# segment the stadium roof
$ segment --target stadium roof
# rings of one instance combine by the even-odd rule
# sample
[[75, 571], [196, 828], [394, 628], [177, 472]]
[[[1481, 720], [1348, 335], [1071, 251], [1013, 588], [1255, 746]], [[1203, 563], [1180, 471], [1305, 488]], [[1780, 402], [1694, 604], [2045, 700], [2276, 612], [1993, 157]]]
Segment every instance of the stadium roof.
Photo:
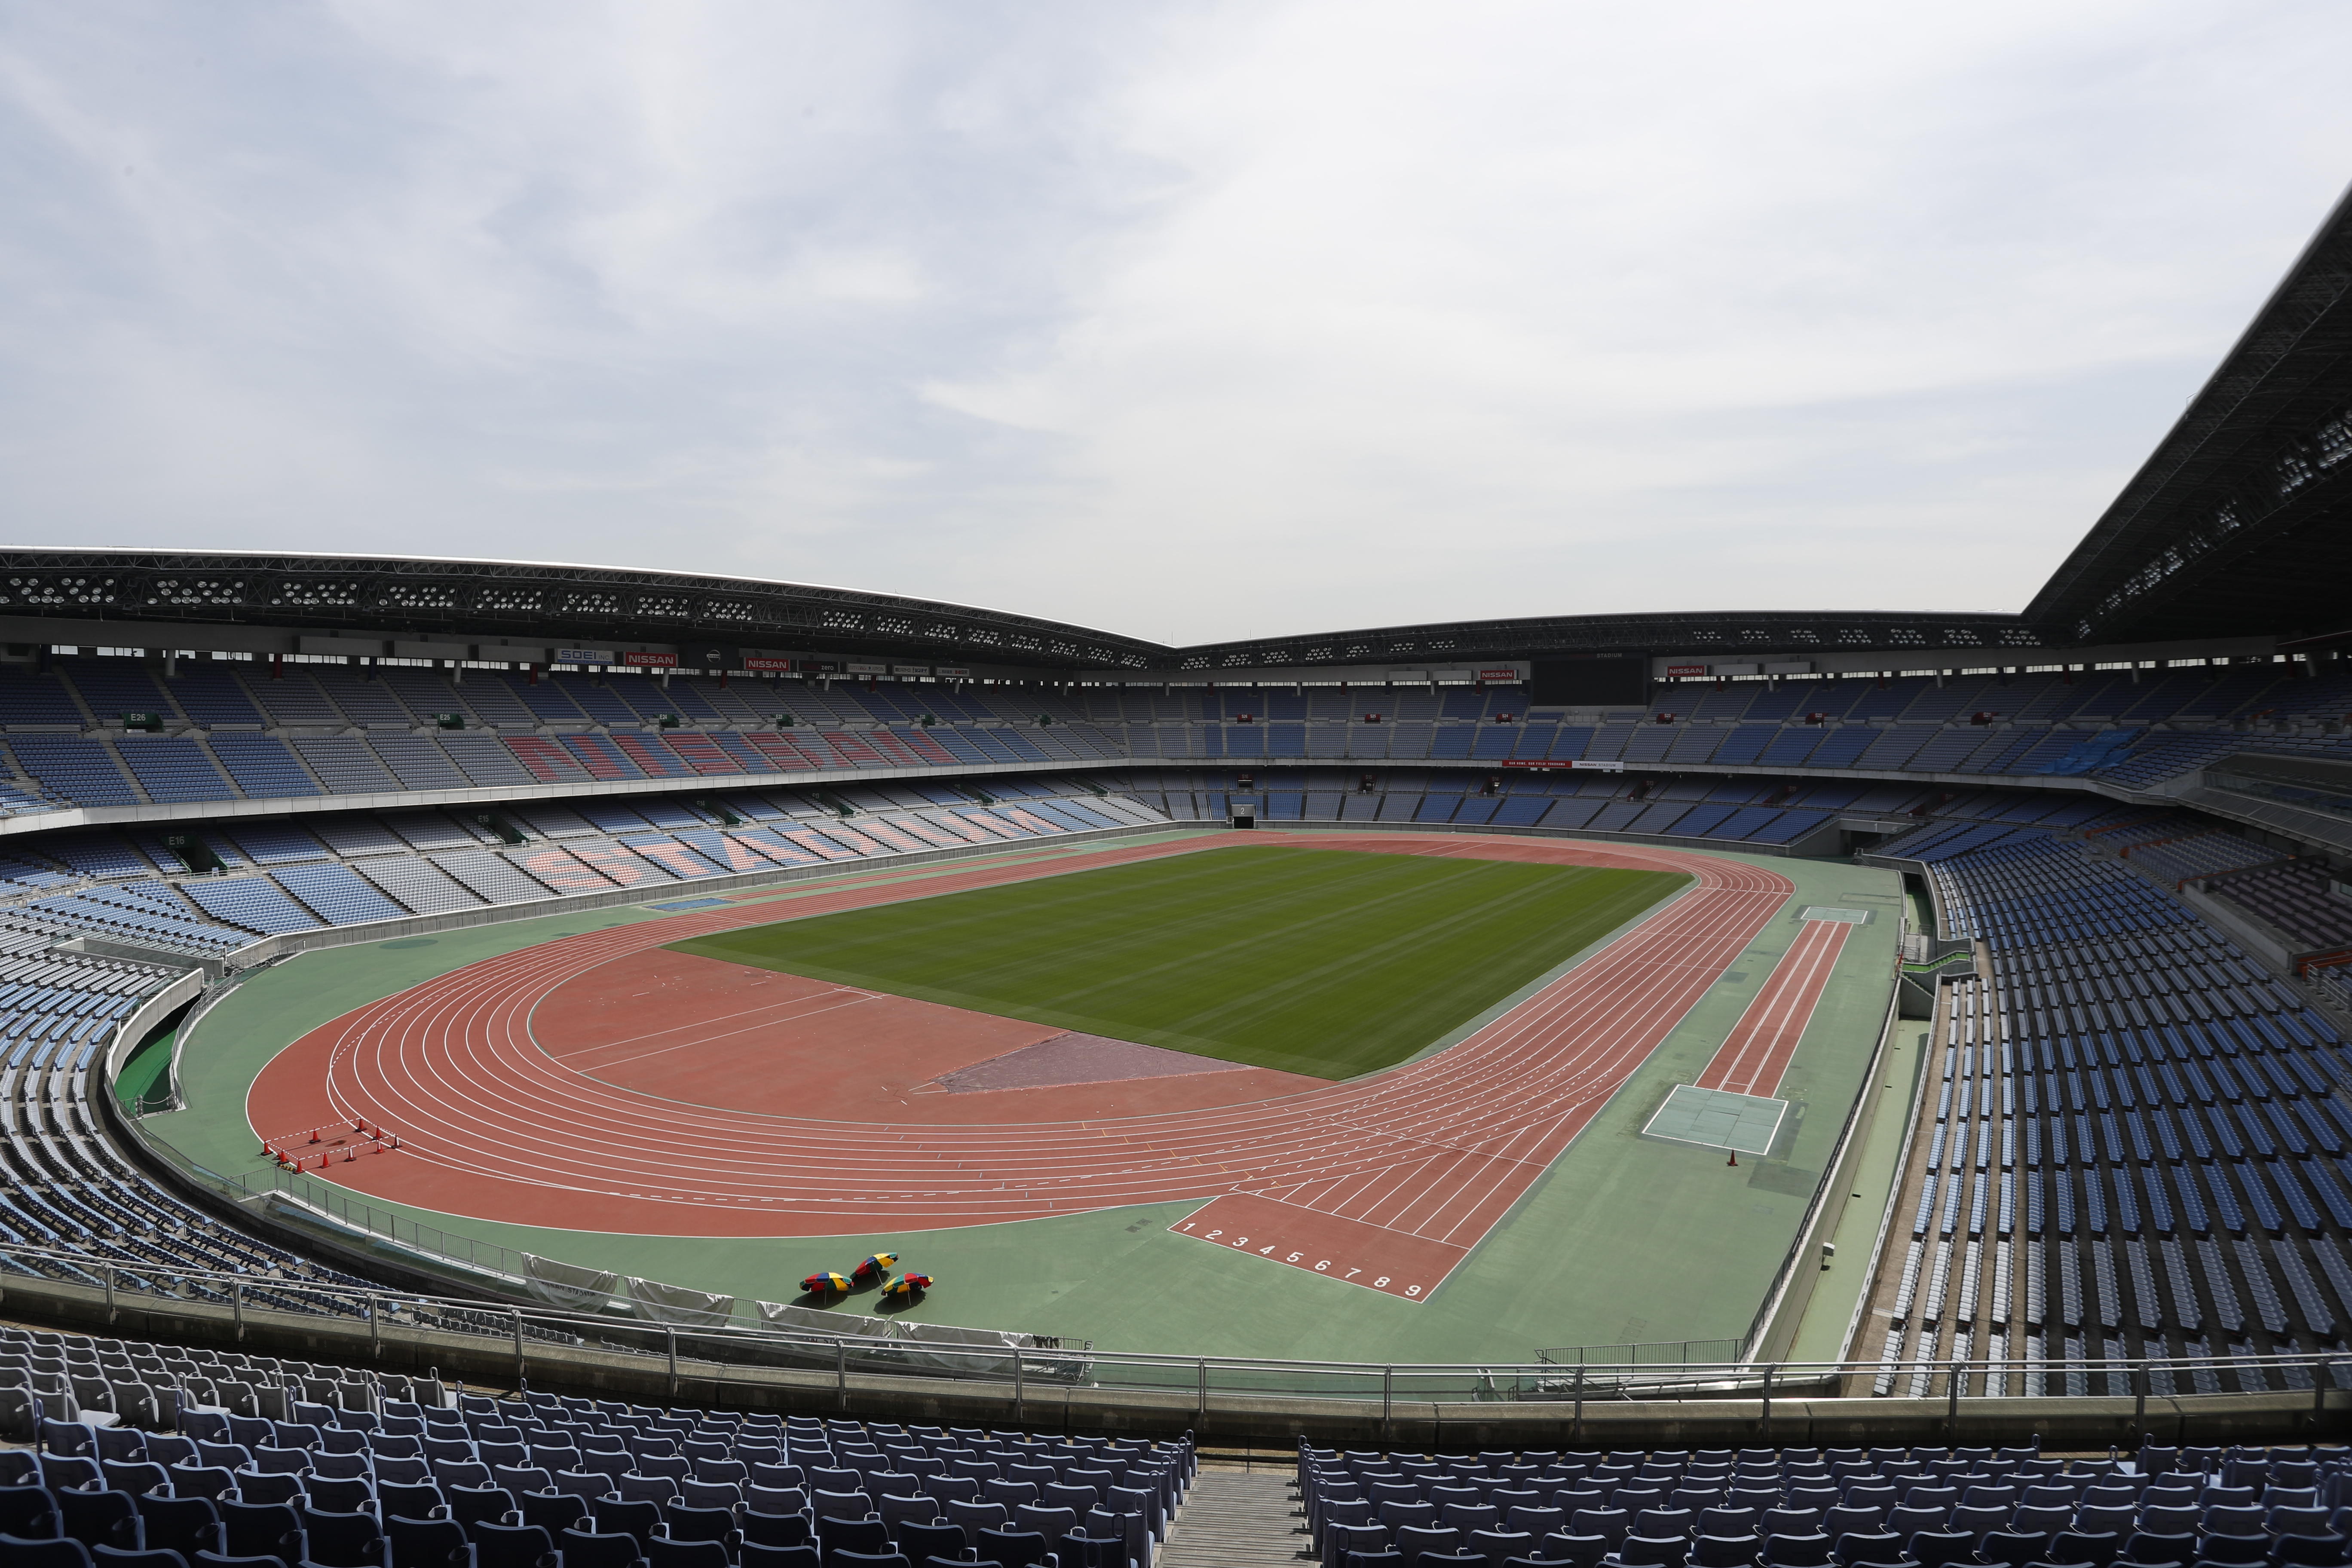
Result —
[[1179, 669], [1207, 672], [1224, 668], [1558, 657], [1586, 653], [1653, 651], [1721, 656], [1944, 648], [2032, 648], [2042, 645], [2032, 627], [2016, 615], [1977, 613], [1926, 614], [1879, 611], [1748, 612], [1728, 611], [1559, 616], [1444, 623], [1216, 644], [1174, 650]]
[[880, 650], [912, 658], [1045, 668], [1142, 667], [1170, 651], [1138, 639], [1034, 617], [878, 593], [745, 578], [553, 563], [331, 554], [0, 548], [0, 616], [173, 624], [254, 624], [318, 632], [380, 632], [385, 636], [534, 638], [562, 646], [635, 642], [855, 653]]
[[2285, 641], [2352, 633], [2352, 607], [2344, 591], [2352, 572], [2352, 195], [2327, 215], [2318, 233], [2158, 448], [2027, 608], [2024, 615], [2053, 643], [2133, 642], [2272, 634]]
[[2035, 635], [2014, 615], [1876, 612], [1723, 612], [1562, 616], [1444, 623], [1176, 648], [1059, 622], [903, 596], [754, 579], [548, 563], [348, 555], [15, 548], [0, 550], [0, 616], [119, 623], [116, 637], [140, 647], [154, 636], [133, 626], [245, 624], [318, 633], [534, 640], [558, 647], [633, 642], [873, 655], [1048, 670], [1213, 671], [1222, 668], [1504, 658], [1664, 648], [1713, 654], [2039, 647]]
[[[619, 642], [889, 657], [1043, 672], [1170, 671], [1477, 661], [1635, 651], [1721, 656], [2147, 644], [2252, 637], [2352, 643], [2352, 195], [2340, 203], [2171, 431], [2022, 615], [1866, 611], [1656, 613], [1460, 621], [1175, 647], [1038, 617], [886, 594], [750, 578], [553, 563], [313, 553], [0, 548], [0, 619], [220, 626], [583, 646]], [[140, 647], [156, 639], [125, 626], [118, 639]]]

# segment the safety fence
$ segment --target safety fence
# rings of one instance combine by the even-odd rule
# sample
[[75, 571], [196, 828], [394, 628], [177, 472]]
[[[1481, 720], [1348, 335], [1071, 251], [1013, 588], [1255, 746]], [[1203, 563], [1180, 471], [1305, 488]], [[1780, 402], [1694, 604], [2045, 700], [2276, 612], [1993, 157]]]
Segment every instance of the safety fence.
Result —
[[2352, 1353], [2281, 1354], [2083, 1363], [1980, 1358], [1913, 1362], [1381, 1363], [1178, 1355], [1024, 1344], [1010, 1335], [982, 1345], [734, 1322], [720, 1324], [649, 1321], [640, 1301], [631, 1314], [465, 1300], [258, 1274], [155, 1269], [124, 1258], [0, 1243], [0, 1295], [12, 1300], [49, 1281], [97, 1295], [110, 1321], [127, 1308], [174, 1318], [204, 1306], [242, 1332], [263, 1317], [304, 1332], [339, 1326], [344, 1338], [414, 1330], [510, 1345], [518, 1373], [530, 1366], [560, 1383], [564, 1360], [630, 1357], [651, 1368], [665, 1361], [675, 1389], [681, 1362], [830, 1374], [846, 1394], [850, 1374], [982, 1384], [1016, 1404], [1067, 1389], [1145, 1399], [1161, 1412], [1236, 1402], [1376, 1407], [1383, 1423], [1397, 1407], [1533, 1405], [1573, 1434], [1613, 1405], [1737, 1402], [1769, 1426], [1774, 1405], [1844, 1398], [1874, 1407], [1930, 1405], [1957, 1422], [1966, 1401], [2029, 1399], [2132, 1401], [2131, 1420], [2143, 1421], [2152, 1400], [2178, 1414], [2202, 1400], [2242, 1406], [2245, 1394], [2272, 1394], [2324, 1415], [2330, 1392], [2352, 1389]]
[[1744, 1342], [1733, 1339], [1708, 1339], [1544, 1348], [1535, 1352], [1538, 1362], [1548, 1363], [1598, 1365], [1616, 1364], [1651, 1366], [1664, 1364], [1731, 1363], [1743, 1360]]
[[[738, 1309], [737, 1300], [653, 1282], [591, 1273], [517, 1249], [421, 1223], [400, 1211], [369, 1203], [349, 1190], [274, 1164], [227, 1176], [212, 1171], [143, 1127], [141, 1142], [185, 1179], [288, 1228], [486, 1291], [580, 1310], [597, 1324], [646, 1316], [702, 1327], [727, 1328]], [[862, 1343], [949, 1341], [961, 1336], [996, 1352], [1012, 1345], [1046, 1352], [1072, 1349], [1082, 1354], [1090, 1345], [1059, 1336], [975, 1330], [803, 1307], [789, 1302], [746, 1301], [751, 1321], [788, 1321], [844, 1331]]]

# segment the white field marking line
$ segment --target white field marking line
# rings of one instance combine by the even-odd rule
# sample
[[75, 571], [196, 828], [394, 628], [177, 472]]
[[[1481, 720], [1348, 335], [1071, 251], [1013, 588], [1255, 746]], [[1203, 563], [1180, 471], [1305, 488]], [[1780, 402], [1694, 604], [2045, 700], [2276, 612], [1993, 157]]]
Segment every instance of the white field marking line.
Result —
[[[1344, 1223], [1383, 1231], [1406, 1238], [1423, 1242], [1429, 1245], [1444, 1247], [1456, 1251], [1467, 1250], [1455, 1244], [1441, 1242], [1408, 1232], [1399, 1232], [1390, 1226], [1369, 1221], [1303, 1209], [1260, 1193], [1245, 1192], [1218, 1194], [1216, 1197], [1250, 1197], [1271, 1203], [1278, 1204], [1286, 1208], [1295, 1209], [1297, 1214], [1309, 1219], [1318, 1218], [1339, 1219]], [[1203, 1207], [1210, 1206], [1204, 1203]], [[1177, 1234], [1192, 1234], [1181, 1232]]]
[[444, 1101], [446, 1102], [446, 1100]]
[[1228, 1151], [1228, 1157], [1229, 1163], [1231, 1158], [1231, 1152], [1232, 1152]]
[[1423, 1160], [1395, 1169], [1361, 1189], [1349, 1204], [1335, 1211], [1338, 1216], [1412, 1235], [1400, 1222], [1423, 1201], [1423, 1195], [1460, 1170], [1463, 1158], [1456, 1156], [1442, 1160]]
[[[477, 984], [436, 985], [433, 983], [383, 1001], [385, 1009], [404, 1000], [414, 1001], [420, 991], [430, 989], [443, 992], [479, 1012], [479, 997], [487, 996], [498, 1008], [516, 997], [509, 976], [515, 973], [527, 973], [543, 983], [557, 982], [646, 946], [641, 935], [634, 943], [626, 940], [636, 933], [625, 929], [619, 932], [597, 933], [614, 940], [572, 939], [575, 957], [582, 961], [570, 975], [551, 976], [544, 967], [550, 954], [547, 947], [526, 950], [474, 966], [467, 972]], [[764, 923], [743, 919], [740, 910], [712, 911], [737, 914], [733, 924]], [[665, 940], [675, 938], [677, 922], [666, 922]], [[723, 921], [685, 922], [727, 924]]]
[[[1538, 1133], [1533, 1127], [1527, 1130], [1530, 1136], [1507, 1140], [1496, 1153], [1511, 1162], [1490, 1166], [1486, 1188], [1464, 1209], [1464, 1217], [1442, 1233], [1450, 1237], [1466, 1222], [1482, 1213], [1507, 1184], [1523, 1187], [1561, 1153], [1573, 1137], [1561, 1138], [1565, 1121], [1585, 1107], [1580, 1105], [1555, 1119]], [[1613, 1067], [1608, 1089], [1612, 1093], [1671, 1032], [1680, 1017], [1688, 1014], [1686, 1005], [1673, 1020], [1666, 1021], [1646, 1047], [1634, 1052], [1632, 1040], [1626, 1040]], [[1738, 934], [1743, 947], [1748, 935], [1736, 929], [1746, 924], [1734, 918], [1717, 928], [1719, 935]], [[1466, 1191], [1456, 1194], [1452, 1203], [1442, 1204], [1424, 1226], [1436, 1224], [1452, 1205], [1469, 1194]], [[1726, 965], [1736, 957], [1736, 952], [1727, 952], [1722, 958]], [[1621, 1039], [1625, 1031], [1620, 1024]], [[1696, 1005], [1696, 994], [1688, 1005]]]
[[[905, 1179], [902, 1173], [899, 1173], [898, 1179], [902, 1181]], [[1231, 1152], [1229, 1150], [1228, 1154], [1229, 1160]]]
[[[761, 1016], [843, 995], [869, 1000], [875, 994], [851, 986], [820, 983], [823, 987], [781, 1000], [674, 1025], [667, 1028], [604, 1041], [560, 1058], [572, 1063], [593, 1056], [595, 1052], [649, 1042], [692, 1028], [744, 1020], [743, 1027], [748, 1028]], [[730, 1036], [741, 1030], [728, 1030]], [[712, 1038], [728, 1037], [724, 1034]]]
[[1741, 1093], [1758, 1094], [1759, 1079], [1784, 1045], [1792, 1049], [1816, 1009], [1843, 945], [1848, 928], [1841, 923], [1825, 924], [1820, 936], [1811, 943], [1789, 980], [1755, 1041], [1749, 1042], [1722, 1078], [1721, 1087]]
[[680, 1050], [709, 1045], [787, 1024], [801, 1022], [880, 999], [874, 994], [851, 991], [845, 988], [829, 994], [845, 996], [849, 999], [707, 1036], [700, 1036], [629, 1056], [584, 1064], [576, 1058], [561, 1058], [585, 1076]]
[[[908, 1184], [909, 1179], [904, 1169], [894, 1165], [889, 1173], [890, 1179], [888, 1184], [894, 1186], [902, 1186]], [[926, 1126], [919, 1129], [909, 1129], [918, 1132], [928, 1141], [937, 1141], [941, 1130]], [[983, 1130], [974, 1129], [976, 1132], [987, 1137], [990, 1141], [1001, 1143], [1004, 1129]], [[1226, 1156], [1221, 1163], [1230, 1168], [1236, 1161], [1236, 1155], [1241, 1152], [1228, 1146], [1219, 1151]], [[760, 1152], [772, 1155], [775, 1147], [773, 1133], [758, 1141], [767, 1146]], [[663, 1171], [650, 1171], [646, 1173], [648, 1177], [657, 1177], [667, 1176], [674, 1184], [677, 1172], [665, 1170]], [[502, 1060], [496, 1065], [506, 1073], [511, 1073], [514, 1065], [511, 1060]], [[795, 1139], [794, 1145], [794, 1152], [805, 1154], [806, 1151], [801, 1140]], [[1262, 1158], [1265, 1154], [1273, 1152], [1269, 1148], [1251, 1152]], [[598, 1173], [602, 1178], [609, 1181], [612, 1173], [608, 1170], [603, 1170]], [[994, 1157], [1001, 1161], [1005, 1152], [1000, 1148], [994, 1151]], [[1137, 1163], [1132, 1157], [1124, 1162], [1130, 1169]], [[1239, 1163], [1257, 1163], [1244, 1156]], [[1166, 1161], [1164, 1159], [1154, 1162], [1161, 1168], [1165, 1168]], [[643, 1126], [643, 1121], [638, 1119], [631, 1119], [635, 1126]], [[862, 1187], [871, 1184], [871, 1178], [869, 1181], [855, 1184]], [[1053, 1168], [1059, 1169], [1070, 1169], [1070, 1165], [1063, 1164]], [[481, 1063], [478, 1055], [475, 1061], [480, 1065], [489, 1065]], [[508, 1092], [511, 1093], [510, 1079]], [[1001, 1173], [992, 1172], [988, 1174], [997, 1174]], [[478, 1041], [469, 1043], [478, 1046]], [[1390, 1157], [1393, 1159], [1393, 1150]], [[1325, 1155], [1328, 1159], [1328, 1149]], [[1259, 1120], [1254, 1118], [1244, 1120]]]
[[[1611, 1047], [1601, 1076], [1612, 1092], [1671, 1033], [1674, 1026], [1714, 981], [1711, 975], [1678, 1011], [1673, 1007], [1674, 996], [1665, 993], [1648, 994], [1659, 1005], [1628, 1012], [1622, 1002], [1603, 1021]], [[1564, 1141], [1553, 1145], [1564, 1116], [1550, 1122], [1548, 1136], [1513, 1157], [1513, 1163], [1491, 1166], [1486, 1192], [1468, 1206], [1465, 1218], [1478, 1214], [1506, 1183], [1531, 1183], [1535, 1175], [1526, 1170], [1540, 1154], [1546, 1167], [1567, 1146]], [[1737, 949], [1727, 950], [1728, 939], [1735, 936], [1743, 948], [1756, 928], [1739, 917], [1748, 910], [1719, 904], [1719, 912], [1702, 940], [1717, 949], [1719, 961], [1716, 974], [1736, 959]], [[1660, 1012], [1674, 1012], [1674, 1017], [1656, 1026], [1650, 1021]], [[1452, 1204], [1442, 1201], [1428, 1223], [1433, 1224]], [[1444, 1234], [1452, 1235], [1464, 1222], [1459, 1220]], [[1785, 892], [1773, 900], [1775, 909], [1786, 898]], [[1637, 1048], [1638, 1040], [1646, 1036], [1651, 1043]], [[1706, 971], [1706, 964], [1692, 964], [1693, 971]]]
[[1809, 921], [1743, 1012], [1727, 1040], [1739, 1042], [1728, 1059], [1709, 1063], [1698, 1077], [1701, 1086], [1747, 1093], [1734, 1083], [1754, 1080], [1757, 1058], [1768, 1059], [1778, 1047], [1794, 1006], [1817, 971], [1815, 960], [1823, 944], [1825, 929], [1833, 922]]
[[1744, 1094], [1769, 1096], [1787, 1069], [1784, 1060], [1769, 1086], [1757, 1087], [1785, 1041], [1791, 1056], [1822, 998], [1851, 928], [1843, 922], [1811, 922], [1820, 929], [1820, 935], [1809, 943], [1782, 993], [1773, 1000], [1767, 1034], [1761, 1026], [1756, 1038], [1746, 1042], [1716, 1087]]
[[[1761, 1075], [1773, 1070], [1771, 1065], [1785, 1046], [1791, 1048], [1817, 1008], [1820, 996], [1813, 989], [1817, 972], [1828, 966], [1817, 963], [1817, 953], [1807, 953], [1807, 972], [1792, 977], [1785, 995], [1777, 1002], [1775, 1016], [1769, 1020], [1769, 1033], [1754, 1043], [1763, 1049], [1747, 1049], [1720, 1081], [1719, 1087], [1736, 1093], [1753, 1095], [1769, 1092], [1759, 1086]], [[1830, 952], [1834, 943], [1825, 940], [1820, 946], [1822, 952]]]

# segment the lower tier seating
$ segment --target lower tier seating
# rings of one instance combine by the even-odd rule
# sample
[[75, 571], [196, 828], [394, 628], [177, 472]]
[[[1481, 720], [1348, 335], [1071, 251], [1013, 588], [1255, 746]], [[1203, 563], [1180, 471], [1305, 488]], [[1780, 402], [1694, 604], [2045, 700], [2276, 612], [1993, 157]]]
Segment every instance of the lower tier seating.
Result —
[[[180, 1552], [182, 1562], [366, 1564], [726, 1564], [766, 1568], [945, 1562], [1150, 1567], [1198, 1471], [1191, 1444], [669, 1408], [530, 1394], [499, 1399], [455, 1393], [436, 1382], [226, 1352], [0, 1327], [0, 1405], [36, 1447], [0, 1449], [0, 1563], [131, 1561], [109, 1553]], [[74, 1389], [96, 1394], [106, 1408], [77, 1407]]]
[[1312, 1552], [1328, 1568], [1371, 1568], [1402, 1563], [1476, 1563], [1502, 1568], [1569, 1563], [1580, 1568], [1850, 1568], [1865, 1563], [1928, 1568], [2068, 1564], [2153, 1568], [2158, 1564], [2328, 1565], [2345, 1563], [2352, 1506], [2352, 1454], [2342, 1448], [2179, 1447], [2149, 1441], [2126, 1460], [2044, 1458], [2036, 1447], [1485, 1452], [1475, 1456], [1300, 1449], [1297, 1479]]

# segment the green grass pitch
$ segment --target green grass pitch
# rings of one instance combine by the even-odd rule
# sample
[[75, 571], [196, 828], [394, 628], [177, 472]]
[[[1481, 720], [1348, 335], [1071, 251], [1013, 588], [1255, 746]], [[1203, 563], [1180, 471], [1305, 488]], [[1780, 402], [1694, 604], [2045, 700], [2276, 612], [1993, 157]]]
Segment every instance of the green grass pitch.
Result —
[[1348, 1078], [1402, 1060], [1685, 885], [1680, 874], [1266, 846], [1223, 848], [721, 933], [675, 944], [676, 951], [1324, 1079]]

